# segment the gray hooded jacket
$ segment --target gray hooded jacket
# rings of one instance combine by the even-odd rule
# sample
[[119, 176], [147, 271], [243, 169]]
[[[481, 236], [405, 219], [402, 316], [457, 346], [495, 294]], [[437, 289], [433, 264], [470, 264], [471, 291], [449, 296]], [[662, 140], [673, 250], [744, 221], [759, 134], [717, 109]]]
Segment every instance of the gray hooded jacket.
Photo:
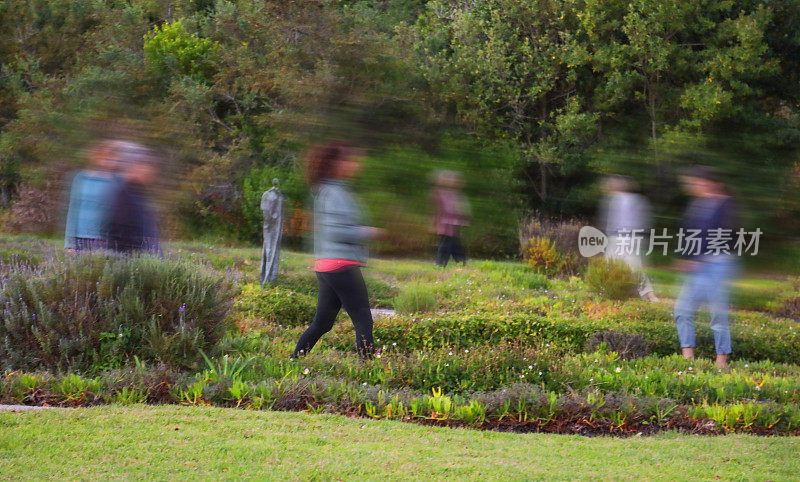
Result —
[[363, 225], [363, 213], [347, 182], [342, 180], [334, 179], [324, 179], [317, 186], [314, 198], [314, 253], [316, 259], [343, 259], [357, 261], [365, 263], [368, 257], [367, 243], [371, 235], [371, 229]]

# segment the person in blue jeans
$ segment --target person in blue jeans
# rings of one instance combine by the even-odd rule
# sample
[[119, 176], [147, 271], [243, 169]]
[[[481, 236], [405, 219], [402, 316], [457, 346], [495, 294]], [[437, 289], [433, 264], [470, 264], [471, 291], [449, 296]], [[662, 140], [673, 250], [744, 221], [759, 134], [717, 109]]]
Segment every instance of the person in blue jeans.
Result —
[[729, 283], [735, 272], [733, 256], [733, 234], [735, 230], [736, 208], [734, 199], [729, 194], [717, 171], [709, 166], [695, 166], [686, 170], [681, 176], [681, 183], [684, 189], [692, 198], [682, 221], [682, 234], [678, 234], [683, 258], [679, 266], [687, 275], [674, 307], [674, 315], [683, 358], [694, 359], [695, 341], [694, 315], [703, 303], [707, 303], [710, 313], [710, 327], [714, 335], [717, 366], [722, 368], [726, 367], [728, 355], [732, 352], [728, 313]]

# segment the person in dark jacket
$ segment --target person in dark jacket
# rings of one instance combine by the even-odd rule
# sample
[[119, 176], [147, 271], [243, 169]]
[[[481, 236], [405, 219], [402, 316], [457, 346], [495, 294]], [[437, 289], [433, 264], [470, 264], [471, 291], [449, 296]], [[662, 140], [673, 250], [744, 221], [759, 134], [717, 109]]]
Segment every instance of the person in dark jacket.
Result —
[[728, 355], [732, 352], [728, 313], [729, 283], [736, 269], [733, 259], [733, 233], [735, 229], [736, 211], [735, 200], [728, 192], [717, 171], [709, 166], [695, 166], [682, 173], [681, 182], [685, 191], [693, 197], [683, 218], [679, 239], [682, 258], [681, 269], [688, 273], [674, 307], [674, 316], [683, 357], [694, 360], [695, 338], [694, 315], [703, 302], [707, 302], [710, 313], [710, 327], [713, 332], [717, 356], [716, 363], [721, 368], [726, 367]]
[[380, 234], [382, 230], [364, 225], [362, 210], [350, 186], [350, 180], [356, 176], [360, 169], [360, 151], [345, 144], [331, 144], [315, 147], [308, 155], [306, 167], [307, 180], [312, 190], [314, 210], [314, 239], [315, 269], [319, 287], [316, 313], [309, 327], [300, 337], [291, 358], [307, 354], [324, 334], [332, 329], [339, 311], [343, 307], [351, 319], [355, 329], [357, 354], [363, 359], [371, 357], [374, 351], [373, 332], [373, 321], [370, 309], [367, 289], [361, 271], [368, 258], [367, 242]]
[[131, 149], [125, 159], [124, 181], [116, 194], [109, 221], [109, 247], [114, 251], [125, 254], [144, 253], [161, 255], [160, 238], [156, 215], [150, 204], [147, 194], [147, 189], [154, 180], [156, 172], [153, 158], [145, 147], [139, 146], [135, 149]]

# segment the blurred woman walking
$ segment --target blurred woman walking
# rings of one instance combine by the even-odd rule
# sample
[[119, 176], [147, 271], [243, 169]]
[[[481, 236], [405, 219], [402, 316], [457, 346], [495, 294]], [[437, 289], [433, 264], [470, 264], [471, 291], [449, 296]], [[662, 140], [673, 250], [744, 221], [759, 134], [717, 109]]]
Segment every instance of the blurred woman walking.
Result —
[[382, 230], [364, 225], [362, 211], [349, 183], [360, 172], [362, 151], [344, 143], [333, 143], [315, 147], [307, 154], [306, 175], [313, 196], [315, 273], [318, 279], [319, 290], [316, 313], [309, 327], [300, 337], [291, 358], [307, 354], [322, 336], [332, 329], [339, 311], [343, 307], [351, 319], [355, 329], [357, 354], [362, 358], [370, 358], [374, 352], [373, 333], [373, 321], [370, 309], [367, 289], [360, 268], [365, 265], [368, 257], [367, 242], [379, 235]]
[[609, 175], [604, 179], [603, 188], [605, 195], [601, 203], [601, 215], [602, 225], [608, 238], [608, 247], [605, 252], [605, 259], [610, 260], [617, 260], [626, 264], [631, 270], [637, 280], [638, 295], [642, 298], [652, 302], [658, 302], [653, 286], [643, 269], [643, 257], [641, 251], [641, 237], [646, 242], [650, 227], [650, 204], [643, 195], [634, 192], [635, 186], [633, 180], [625, 176], [617, 175]]
[[[687, 248], [680, 268], [688, 274], [674, 306], [674, 316], [683, 358], [694, 359], [696, 342], [695, 338], [694, 315], [703, 302], [707, 302], [710, 313], [710, 327], [714, 335], [717, 365], [721, 368], [726, 367], [728, 356], [732, 352], [728, 313], [729, 285], [735, 271], [732, 236], [725, 238], [720, 234], [733, 232], [736, 216], [736, 204], [734, 198], [730, 195], [717, 170], [709, 166], [693, 166], [681, 174], [681, 182], [684, 189], [692, 198], [682, 222]], [[685, 234], [695, 232], [697, 243], [689, 243], [690, 236]]]
[[156, 179], [157, 173], [155, 160], [150, 150], [136, 143], [127, 143], [123, 157], [124, 167], [124, 181], [116, 192], [109, 220], [109, 248], [118, 253], [127, 254], [144, 253], [158, 255], [162, 255], [157, 217], [153, 209], [147, 192]]
[[441, 267], [446, 267], [451, 257], [457, 263], [466, 264], [466, 256], [461, 237], [461, 228], [469, 223], [470, 216], [468, 203], [462, 192], [464, 184], [463, 178], [459, 172], [443, 170], [436, 173], [435, 178], [435, 186], [432, 193], [435, 212], [434, 226], [436, 233], [439, 237], [439, 243], [435, 263]]
[[95, 143], [90, 147], [88, 155], [91, 165], [88, 169], [78, 172], [73, 179], [70, 194], [65, 230], [65, 249], [71, 252], [79, 252], [106, 248], [108, 239], [107, 223], [115, 194], [122, 182], [122, 178], [118, 174], [121, 145], [119, 141], [108, 140]]

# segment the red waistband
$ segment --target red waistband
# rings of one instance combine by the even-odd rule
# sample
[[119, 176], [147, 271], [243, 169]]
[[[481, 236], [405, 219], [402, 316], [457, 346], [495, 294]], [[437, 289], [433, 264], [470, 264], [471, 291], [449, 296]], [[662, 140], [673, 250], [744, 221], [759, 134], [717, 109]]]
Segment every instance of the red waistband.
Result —
[[314, 271], [319, 272], [332, 272], [341, 270], [353, 266], [362, 266], [361, 262], [353, 260], [341, 259], [316, 259], [314, 266]]

